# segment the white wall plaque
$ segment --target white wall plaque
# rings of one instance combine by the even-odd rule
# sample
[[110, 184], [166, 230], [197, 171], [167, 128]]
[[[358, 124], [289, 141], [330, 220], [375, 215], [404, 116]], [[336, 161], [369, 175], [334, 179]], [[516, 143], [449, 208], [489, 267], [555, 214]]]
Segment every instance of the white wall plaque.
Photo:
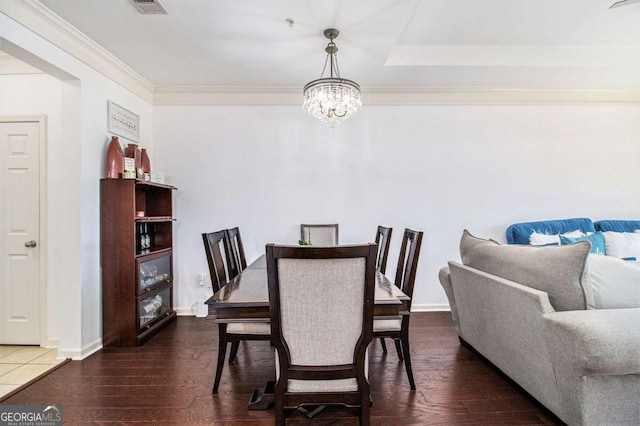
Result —
[[135, 142], [139, 141], [139, 116], [108, 100], [108, 131], [115, 134], [126, 138]]

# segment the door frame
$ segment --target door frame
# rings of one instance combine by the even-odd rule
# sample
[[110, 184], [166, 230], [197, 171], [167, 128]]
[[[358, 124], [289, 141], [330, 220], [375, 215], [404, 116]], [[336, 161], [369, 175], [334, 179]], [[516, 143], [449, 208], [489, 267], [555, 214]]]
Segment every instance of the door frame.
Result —
[[56, 342], [48, 342], [47, 337], [47, 253], [46, 249], [47, 245], [46, 236], [48, 235], [46, 226], [47, 198], [46, 148], [47, 132], [47, 124], [46, 115], [31, 115], [9, 116], [0, 115], [0, 123], [23, 122], [37, 122], [39, 127], [38, 153], [39, 157], [38, 168], [39, 166], [39, 178], [38, 182], [39, 198], [39, 233], [38, 237], [39, 251], [39, 280], [38, 284], [39, 288], [40, 316], [40, 335], [39, 339], [41, 347], [53, 346]]

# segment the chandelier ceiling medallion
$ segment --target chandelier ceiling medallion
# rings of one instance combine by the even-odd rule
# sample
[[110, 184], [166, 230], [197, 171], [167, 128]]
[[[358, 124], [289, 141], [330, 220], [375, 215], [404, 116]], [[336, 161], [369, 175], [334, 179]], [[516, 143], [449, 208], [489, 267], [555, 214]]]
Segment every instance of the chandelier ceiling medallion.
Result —
[[[317, 118], [332, 127], [358, 112], [362, 108], [360, 86], [354, 81], [341, 78], [336, 55], [338, 49], [333, 40], [339, 36], [339, 31], [334, 28], [324, 30], [324, 36], [330, 40], [325, 50], [327, 54], [320, 78], [312, 81], [305, 85], [303, 91], [303, 109], [312, 116]], [[323, 78], [328, 64], [330, 69], [329, 77]]]

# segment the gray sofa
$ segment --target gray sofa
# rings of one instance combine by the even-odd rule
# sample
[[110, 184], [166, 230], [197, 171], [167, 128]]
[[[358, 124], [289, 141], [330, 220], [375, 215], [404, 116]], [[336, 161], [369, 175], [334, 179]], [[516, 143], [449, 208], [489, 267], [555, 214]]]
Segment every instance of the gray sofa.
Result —
[[459, 336], [567, 424], [572, 425], [640, 425], [640, 308], [588, 310], [587, 305], [593, 294], [583, 280], [590, 245], [587, 241], [564, 246], [540, 247], [505, 245], [474, 237], [465, 230], [460, 245], [462, 263], [452, 262], [440, 271], [440, 281], [446, 292]]

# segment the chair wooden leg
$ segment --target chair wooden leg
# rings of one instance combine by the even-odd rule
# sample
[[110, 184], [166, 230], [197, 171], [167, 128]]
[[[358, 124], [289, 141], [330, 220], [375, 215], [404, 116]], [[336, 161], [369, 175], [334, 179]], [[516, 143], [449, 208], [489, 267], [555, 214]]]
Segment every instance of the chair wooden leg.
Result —
[[411, 390], [416, 390], [415, 382], [412, 371], [410, 349], [408, 331], [402, 333], [402, 352], [404, 355], [404, 362]]
[[369, 391], [362, 391], [361, 400], [361, 404], [359, 410], [359, 426], [370, 426], [370, 411], [371, 403], [370, 392], [370, 388]]
[[229, 359], [229, 361], [228, 361], [230, 365], [234, 364], [238, 350], [240, 341], [233, 341], [232, 344]]
[[217, 395], [222, 372], [224, 366], [224, 362], [226, 355], [227, 338], [226, 337], [226, 324], [219, 324], [219, 340], [218, 357], [215, 378], [212, 393]]
[[404, 360], [402, 346], [401, 348], [401, 343], [400, 339], [394, 339], [394, 341], [399, 360], [402, 361]]
[[370, 409], [368, 406], [364, 406], [360, 408], [359, 425], [362, 426], [369, 426], [370, 424]]
[[379, 338], [383, 351], [383, 353], [387, 353], [387, 352], [386, 344], [384, 338], [380, 337], [380, 340]]
[[278, 383], [276, 383], [276, 387], [274, 391], [275, 394], [274, 399], [275, 423], [276, 426], [285, 426], [286, 420], [284, 410], [284, 397], [283, 390], [278, 389]]

